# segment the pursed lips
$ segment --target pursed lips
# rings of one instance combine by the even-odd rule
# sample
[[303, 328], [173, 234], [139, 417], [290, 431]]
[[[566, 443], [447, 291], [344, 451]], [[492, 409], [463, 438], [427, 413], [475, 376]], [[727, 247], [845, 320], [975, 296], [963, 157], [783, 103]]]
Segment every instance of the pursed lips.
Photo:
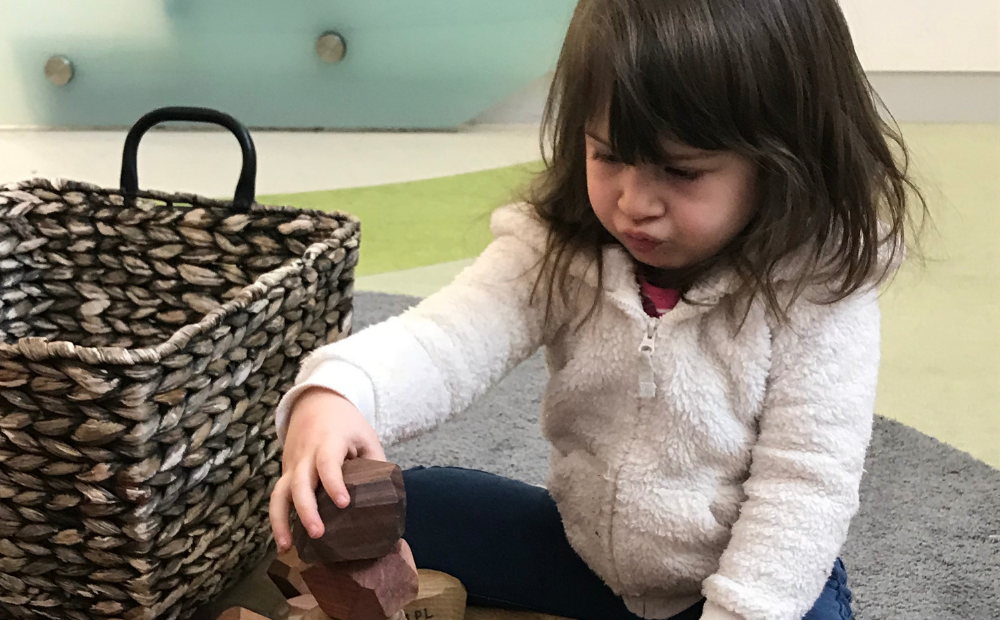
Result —
[[657, 238], [647, 234], [638, 232], [631, 232], [625, 231], [621, 234], [626, 237], [630, 239], [642, 242], [661, 242], [661, 240]]
[[635, 250], [643, 252], [648, 252], [653, 250], [660, 246], [664, 241], [650, 235], [644, 233], [634, 232], [623, 232], [622, 235], [626, 245]]

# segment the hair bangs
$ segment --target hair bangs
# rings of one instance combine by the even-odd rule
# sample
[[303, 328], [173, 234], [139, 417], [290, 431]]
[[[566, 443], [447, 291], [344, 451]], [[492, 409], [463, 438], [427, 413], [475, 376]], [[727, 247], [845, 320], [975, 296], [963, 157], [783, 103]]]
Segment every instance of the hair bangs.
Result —
[[606, 124], [610, 144], [619, 158], [630, 164], [642, 161], [659, 162], [667, 160], [666, 143], [677, 142], [703, 150], [733, 150], [744, 153], [751, 150], [745, 138], [752, 130], [752, 118], [735, 116], [738, 111], [756, 108], [756, 101], [745, 100], [745, 95], [760, 92], [760, 84], [746, 83], [754, 75], [735, 66], [739, 55], [722, 51], [745, 47], [741, 33], [717, 27], [717, 21], [704, 3], [678, 1], [652, 7], [647, 2], [631, 1], [602, 3], [600, 12], [593, 16], [595, 37], [587, 48], [587, 95], [602, 106], [591, 111], [591, 120]]

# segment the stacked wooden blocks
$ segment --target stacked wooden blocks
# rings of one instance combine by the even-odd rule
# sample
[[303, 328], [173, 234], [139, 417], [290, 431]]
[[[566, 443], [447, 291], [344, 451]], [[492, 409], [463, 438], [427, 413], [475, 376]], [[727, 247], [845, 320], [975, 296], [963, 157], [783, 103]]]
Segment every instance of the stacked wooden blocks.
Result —
[[[394, 620], [464, 620], [466, 593], [458, 579], [433, 571], [417, 570], [409, 547], [403, 537], [406, 513], [406, 498], [401, 469], [394, 464], [364, 459], [351, 459], [344, 463], [343, 475], [351, 500], [346, 508], [340, 509], [321, 488], [317, 493], [317, 506], [325, 527], [324, 535], [316, 539], [310, 537], [298, 519], [294, 519], [292, 530], [295, 549], [281, 555], [271, 566], [269, 575], [289, 602], [289, 617], [274, 620]], [[260, 616], [239, 607], [225, 612], [218, 620], [260, 620]]]

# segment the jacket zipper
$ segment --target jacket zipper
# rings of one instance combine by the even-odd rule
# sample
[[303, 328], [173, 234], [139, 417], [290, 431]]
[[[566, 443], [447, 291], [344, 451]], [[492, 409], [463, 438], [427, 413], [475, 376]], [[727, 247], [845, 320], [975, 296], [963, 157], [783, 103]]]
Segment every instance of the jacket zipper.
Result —
[[647, 323], [644, 337], [639, 347], [639, 352], [642, 357], [639, 378], [639, 398], [643, 400], [654, 398], [656, 394], [656, 387], [653, 360], [653, 355], [655, 351], [655, 339], [659, 324], [659, 320], [651, 319]]
[[[639, 409], [640, 414], [645, 402], [655, 397], [656, 391], [653, 357], [655, 350], [655, 341], [660, 322], [658, 318], [647, 318], [644, 336], [638, 348], [641, 357], [639, 373]], [[617, 582], [621, 583], [621, 572], [619, 568], [614, 545], [614, 534], [617, 515], [618, 493], [617, 491], [620, 477], [625, 464], [623, 463], [616, 472], [614, 481], [615, 495], [609, 526], [609, 552], [611, 565], [615, 570]], [[637, 436], [633, 435], [631, 442], [635, 443]]]

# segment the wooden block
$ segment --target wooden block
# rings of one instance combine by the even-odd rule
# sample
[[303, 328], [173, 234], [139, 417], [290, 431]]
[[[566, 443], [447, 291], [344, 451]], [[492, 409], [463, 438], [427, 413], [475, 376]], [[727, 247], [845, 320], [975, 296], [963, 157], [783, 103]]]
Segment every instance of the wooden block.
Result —
[[295, 598], [303, 600], [292, 606], [293, 611], [287, 620], [333, 620], [323, 612], [315, 598], [310, 595]]
[[311, 539], [297, 517], [293, 519], [292, 527], [293, 541], [303, 561], [310, 564], [320, 562], [327, 564], [349, 561], [380, 558], [390, 552], [404, 533], [406, 514], [406, 499], [401, 469], [395, 464], [358, 458], [345, 461], [343, 468], [344, 481], [352, 500], [346, 509], [340, 509], [321, 486], [317, 492], [317, 506], [325, 527], [324, 535], [318, 539]]
[[445, 573], [426, 569], [419, 569], [419, 590], [416, 599], [404, 607], [406, 620], [461, 620], [465, 619], [467, 594], [465, 588], [459, 580]]
[[303, 595], [289, 600], [288, 602], [291, 610], [288, 620], [332, 620], [323, 611], [320, 607], [317, 600], [311, 595]]
[[218, 618], [218, 620], [269, 620], [268, 618], [244, 608], [234, 607], [223, 612]]
[[268, 570], [268, 575], [284, 596], [289, 599], [309, 594], [308, 588], [301, 576], [301, 571], [306, 565], [302, 562], [294, 548], [277, 557], [271, 564]]
[[317, 600], [311, 594], [307, 594], [288, 599], [290, 610], [288, 620], [303, 620], [311, 612], [319, 608]]
[[239, 577], [235, 584], [200, 607], [191, 614], [189, 620], [216, 620], [231, 608], [244, 609], [271, 620], [283, 620], [287, 617], [289, 609], [286, 598], [266, 573], [274, 558], [270, 556]]
[[419, 578], [409, 547], [404, 540], [399, 540], [392, 552], [377, 560], [364, 560], [340, 563], [334, 565], [312, 564], [301, 573], [312, 594], [325, 614], [339, 620], [384, 620], [396, 614], [417, 597], [419, 590]]

